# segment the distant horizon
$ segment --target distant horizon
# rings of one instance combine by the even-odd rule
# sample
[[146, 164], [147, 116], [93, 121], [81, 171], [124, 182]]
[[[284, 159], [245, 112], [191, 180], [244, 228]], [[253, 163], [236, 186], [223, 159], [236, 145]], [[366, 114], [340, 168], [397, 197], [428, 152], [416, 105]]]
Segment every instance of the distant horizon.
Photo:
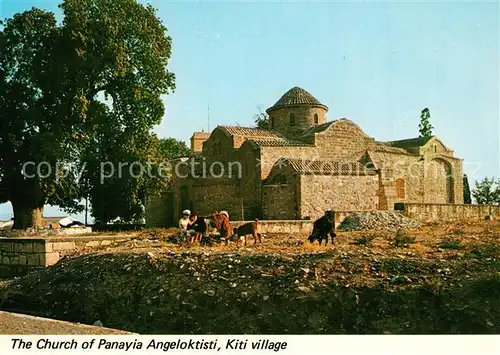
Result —
[[[75, 214], [64, 213], [64, 212], [52, 206], [45, 206], [44, 209], [43, 218], [64, 217], [69, 217], [73, 219], [77, 220], [83, 223], [85, 222], [85, 213]], [[7, 221], [13, 219], [13, 212], [9, 202], [0, 206], [8, 208], [0, 211], [0, 221]], [[88, 212], [87, 222], [90, 224], [94, 224], [94, 220]], [[4, 211], [10, 208], [10, 212], [6, 212]]]

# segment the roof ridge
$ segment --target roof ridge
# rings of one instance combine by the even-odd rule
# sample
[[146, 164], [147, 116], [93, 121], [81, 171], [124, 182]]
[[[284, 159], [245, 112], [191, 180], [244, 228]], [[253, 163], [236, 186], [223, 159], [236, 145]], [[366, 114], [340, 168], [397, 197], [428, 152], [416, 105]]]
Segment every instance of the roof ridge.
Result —
[[333, 120], [314, 126], [310, 127], [304, 130], [301, 136], [303, 137], [306, 136], [310, 135], [313, 133], [319, 133], [324, 131], [328, 128], [335, 122], [338, 120]]
[[314, 159], [292, 158], [284, 158], [276, 165], [281, 166], [287, 161], [294, 170], [300, 173], [325, 174], [352, 175], [372, 175], [376, 174], [375, 169], [368, 168], [363, 164], [356, 160], [328, 160]]
[[389, 143], [387, 144], [394, 143], [402, 142], [417, 141], [421, 140], [423, 141], [427, 141], [435, 137], [433, 134], [432, 136], [426, 137], [417, 137], [394, 140], [382, 142], [380, 143]]
[[268, 131], [270, 130], [262, 128], [254, 127], [245, 126], [231, 125], [219, 125], [219, 127], [230, 128], [240, 128], [256, 130], [264, 130]]
[[271, 138], [264, 137], [266, 138], [251, 138], [247, 140], [253, 142], [256, 144], [260, 146], [287, 146], [294, 147], [292, 146], [301, 147], [315, 147], [315, 145], [298, 140], [291, 140], [284, 137], [282, 138], [275, 138], [269, 137]]
[[218, 127], [222, 129], [230, 135], [235, 135], [251, 137], [272, 138], [281, 138], [284, 136], [279, 132], [275, 131], [266, 129], [253, 127], [231, 126], [225, 126], [219, 125]]

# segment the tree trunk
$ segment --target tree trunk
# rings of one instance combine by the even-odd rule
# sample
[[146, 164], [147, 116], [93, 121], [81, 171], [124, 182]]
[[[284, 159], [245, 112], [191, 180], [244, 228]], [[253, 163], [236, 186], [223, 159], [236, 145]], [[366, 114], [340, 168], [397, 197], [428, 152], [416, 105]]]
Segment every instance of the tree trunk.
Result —
[[43, 207], [34, 208], [23, 205], [12, 203], [13, 207], [14, 217], [14, 223], [12, 229], [27, 229], [29, 228], [40, 229], [44, 227], [43, 222]]

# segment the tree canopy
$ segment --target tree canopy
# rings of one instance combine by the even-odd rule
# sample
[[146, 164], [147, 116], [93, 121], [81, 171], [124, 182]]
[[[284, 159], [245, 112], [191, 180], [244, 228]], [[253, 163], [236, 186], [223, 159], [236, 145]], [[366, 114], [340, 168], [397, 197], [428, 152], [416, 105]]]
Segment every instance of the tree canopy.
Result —
[[174, 138], [165, 138], [160, 140], [161, 149], [161, 153], [163, 157], [169, 160], [175, 159], [183, 157], [190, 157], [192, 154], [192, 152], [185, 142]]
[[433, 135], [432, 131], [434, 127], [433, 127], [430, 122], [431, 114], [430, 116], [430, 111], [427, 107], [422, 110], [420, 118], [419, 131], [420, 137], [422, 137], [427, 138], [432, 136]]
[[269, 118], [268, 114], [259, 107], [259, 111], [256, 115], [255, 113], [254, 117], [253, 117], [256, 128], [265, 129], [270, 129], [269, 124]]
[[500, 179], [490, 178], [485, 177], [482, 181], [476, 181], [474, 190], [472, 191], [472, 195], [478, 204], [500, 204]]
[[465, 173], [463, 176], [463, 186], [464, 204], [470, 204], [472, 203], [470, 187], [467, 175]]
[[59, 26], [53, 13], [34, 8], [6, 20], [0, 32], [0, 202], [11, 201], [14, 211], [14, 228], [39, 227], [44, 204], [50, 204], [71, 211], [81, 211], [80, 199], [89, 193], [94, 211], [101, 209], [93, 200], [107, 192], [122, 191], [122, 202], [131, 199], [140, 200], [145, 188], [145, 179], [114, 176], [102, 183], [102, 163], [111, 161], [116, 167], [119, 162], [139, 162], [143, 164], [150, 160], [158, 162], [161, 157], [158, 140], [151, 132], [152, 128], [161, 122], [164, 112], [163, 96], [175, 89], [175, 75], [166, 69], [171, 53], [171, 38], [152, 7], [139, 4], [136, 0], [65, 0], [60, 6], [63, 17]]

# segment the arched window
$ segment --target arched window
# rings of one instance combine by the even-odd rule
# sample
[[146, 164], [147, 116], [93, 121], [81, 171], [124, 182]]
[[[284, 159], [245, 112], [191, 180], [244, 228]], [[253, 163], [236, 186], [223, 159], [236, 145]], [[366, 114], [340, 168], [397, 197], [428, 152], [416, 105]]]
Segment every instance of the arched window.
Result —
[[190, 207], [189, 202], [189, 198], [188, 187], [186, 186], [181, 186], [180, 191], [180, 204], [181, 210], [187, 209]]
[[290, 116], [290, 125], [293, 125], [291, 126], [295, 125], [295, 118], [293, 113], [291, 113]]
[[405, 186], [404, 181], [402, 178], [398, 178], [396, 181], [396, 195], [398, 199], [404, 199], [405, 197]]
[[270, 129], [273, 129], [274, 127], [274, 117], [271, 117], [270, 120]]
[[286, 176], [282, 174], [279, 174], [275, 176], [271, 179], [271, 184], [287, 184], [287, 180]]
[[434, 145], [434, 153], [437, 153], [437, 145]]
[[318, 125], [319, 121], [318, 114], [314, 114], [314, 124], [317, 125]]

